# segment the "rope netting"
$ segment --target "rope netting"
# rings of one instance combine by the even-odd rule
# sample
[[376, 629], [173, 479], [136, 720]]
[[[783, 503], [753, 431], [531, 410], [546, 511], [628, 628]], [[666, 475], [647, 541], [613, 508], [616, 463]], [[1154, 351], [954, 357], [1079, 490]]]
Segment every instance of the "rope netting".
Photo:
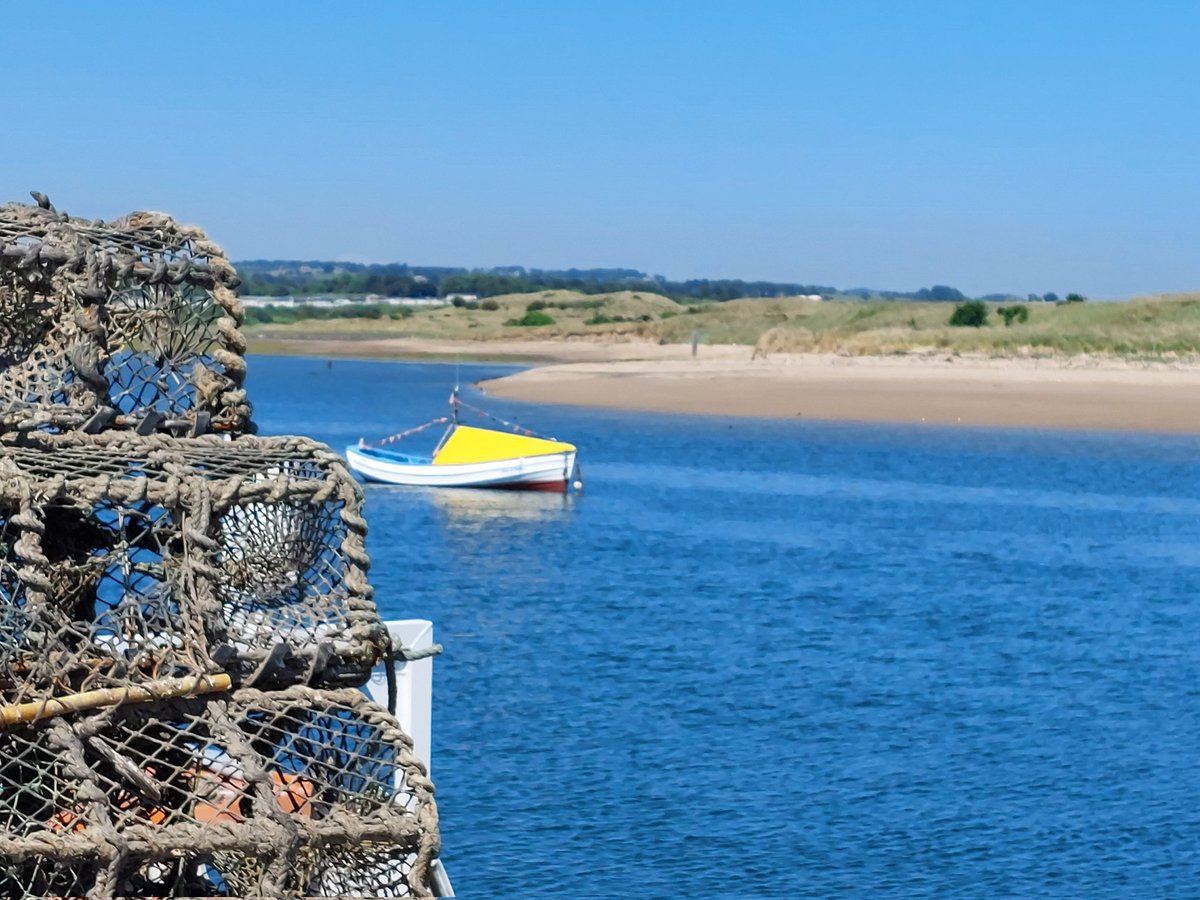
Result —
[[[89, 896], [327, 896], [325, 885], [337, 885], [335, 896], [400, 896], [424, 882], [438, 845], [432, 787], [408, 740], [386, 713], [372, 706], [358, 690], [322, 691], [298, 686], [272, 693], [246, 689], [215, 699], [198, 697], [119, 705], [100, 713], [57, 719], [45, 726], [14, 728], [0, 734], [0, 828], [0, 890], [7, 896], [69, 896], [81, 879], [89, 886], [78, 893]], [[367, 883], [363, 874], [377, 871], [381, 879]]]
[[0, 204], [0, 423], [10, 427], [51, 429], [120, 427], [193, 433], [253, 430], [245, 390], [244, 340], [238, 330], [243, 315], [232, 290], [239, 281], [222, 251], [198, 229], [181, 225], [160, 213], [136, 213], [109, 223], [72, 218], [57, 211], [43, 197], [44, 205]]
[[336, 453], [306, 438], [250, 436], [232, 268], [203, 234], [157, 214], [139, 213], [109, 224], [69, 219], [44, 202], [38, 207], [0, 206], [0, 895], [72, 897], [430, 896], [439, 840], [432, 784], [397, 721], [355, 689], [393, 650], [367, 583], [361, 491]]

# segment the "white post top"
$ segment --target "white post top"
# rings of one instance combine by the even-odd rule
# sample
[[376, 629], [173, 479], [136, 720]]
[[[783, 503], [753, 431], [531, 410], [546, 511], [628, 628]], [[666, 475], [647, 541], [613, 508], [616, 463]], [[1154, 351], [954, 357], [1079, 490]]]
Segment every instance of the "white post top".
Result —
[[[404, 731], [412, 737], [416, 754], [429, 769], [431, 761], [431, 713], [433, 657], [412, 661], [397, 660], [395, 667], [397, 687], [396, 716]], [[413, 651], [425, 650], [433, 646], [433, 624], [430, 620], [410, 619], [384, 622], [395, 643]], [[363, 689], [374, 702], [386, 708], [388, 703], [386, 663], [381, 663], [372, 671], [370, 679]]]

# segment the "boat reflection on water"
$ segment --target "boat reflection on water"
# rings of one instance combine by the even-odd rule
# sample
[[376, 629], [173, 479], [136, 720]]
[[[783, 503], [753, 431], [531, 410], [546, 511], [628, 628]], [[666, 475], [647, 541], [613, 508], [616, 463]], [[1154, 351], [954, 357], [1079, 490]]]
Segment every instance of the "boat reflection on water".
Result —
[[503, 490], [438, 488], [424, 491], [446, 525], [459, 530], [473, 530], [513, 524], [551, 524], [572, 513], [581, 498], [580, 493], [572, 494]]
[[[419, 569], [442, 566], [447, 558], [497, 587], [502, 584], [527, 585], [555, 579], [570, 541], [563, 538], [575, 533], [583, 495], [485, 489], [423, 488], [370, 484], [363, 487], [368, 494], [388, 495], [377, 500], [397, 514], [390, 518], [379, 517], [380, 526], [372, 539], [371, 552], [388, 558], [395, 564]], [[426, 536], [413, 540], [405, 532], [414, 527]], [[422, 553], [413, 553], [417, 546], [426, 548]]]

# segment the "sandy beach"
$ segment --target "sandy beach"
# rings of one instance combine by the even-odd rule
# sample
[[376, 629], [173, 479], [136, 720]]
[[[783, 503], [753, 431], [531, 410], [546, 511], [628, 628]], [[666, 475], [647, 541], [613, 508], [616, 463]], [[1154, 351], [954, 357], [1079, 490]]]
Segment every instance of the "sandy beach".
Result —
[[1200, 433], [1200, 366], [1146, 364], [1107, 359], [1004, 359], [943, 356], [909, 357], [847, 357], [824, 355], [781, 355], [751, 360], [749, 348], [705, 348], [699, 358], [574, 363], [543, 366], [480, 385], [495, 396], [545, 403], [571, 404], [644, 411], [918, 424], [1117, 430]]
[[491, 395], [534, 402], [674, 413], [899, 423], [1200, 433], [1200, 365], [1195, 363], [1143, 362], [1106, 357], [1005, 358], [937, 353], [885, 356], [854, 356], [827, 354], [775, 354], [758, 358], [751, 347], [736, 345], [702, 345], [694, 358], [689, 345], [631, 341], [539, 340], [469, 341], [412, 338], [252, 340], [250, 352], [387, 359], [483, 360], [531, 363], [535, 368], [479, 385]]

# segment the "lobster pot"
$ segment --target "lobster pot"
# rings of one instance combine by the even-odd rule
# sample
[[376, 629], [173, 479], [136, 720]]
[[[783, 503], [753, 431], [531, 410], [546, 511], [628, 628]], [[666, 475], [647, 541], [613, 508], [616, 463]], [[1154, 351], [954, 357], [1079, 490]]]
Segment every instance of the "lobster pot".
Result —
[[110, 223], [70, 218], [51, 209], [11, 204], [0, 206], [0, 423], [17, 429], [130, 428], [198, 433], [212, 429], [235, 432], [252, 430], [249, 405], [242, 387], [245, 371], [240, 305], [231, 292], [238, 280], [222, 251], [197, 228], [182, 226], [163, 214], [139, 212]]
[[63, 498], [34, 508], [26, 503], [24, 509], [10, 501], [0, 505], [0, 680], [0, 698], [12, 704], [40, 699], [49, 694], [125, 687], [142, 682], [202, 675], [220, 670], [209, 654], [210, 643], [195, 614], [199, 605], [187, 565], [202, 550], [163, 506], [101, 499], [91, 502]]
[[392, 648], [368, 585], [361, 492], [338, 455], [310, 439], [253, 437], [234, 269], [204, 233], [157, 213], [135, 213], [111, 223], [71, 218], [36, 193], [37, 206], [0, 205], [0, 896], [75, 898], [155, 897], [432, 896], [431, 866], [441, 847], [432, 783], [395, 719], [355, 690]]
[[181, 897], [186, 896], [431, 896], [429, 867], [440, 848], [431, 782], [396, 721], [354, 690], [328, 691], [295, 687], [275, 693], [252, 690], [136, 703], [14, 728], [0, 734], [0, 888], [9, 896]]
[[294, 680], [298, 665], [312, 667], [321, 680], [362, 684], [391, 641], [379, 620], [365, 575], [368, 562], [363, 547], [365, 524], [360, 515], [360, 491], [337, 461], [336, 477], [325, 478], [310, 460], [294, 459], [258, 472], [240, 486], [236, 502], [214, 507], [217, 577], [213, 589], [220, 603], [225, 640], [245, 670], [263, 665], [269, 678], [280, 665], [287, 680]]
[[337, 456], [320, 444], [301, 438], [178, 438], [107, 433], [97, 435], [32, 433], [0, 448], [0, 696], [15, 702], [65, 690], [76, 691], [225, 672], [238, 684], [361, 684], [391, 644], [376, 612], [366, 577], [361, 493]]
[[390, 647], [390, 636], [378, 616], [366, 574], [370, 564], [364, 548], [366, 523], [361, 514], [362, 492], [339, 457], [325, 446], [303, 438], [243, 438], [230, 442], [214, 441], [216, 453], [188, 456], [189, 466], [207, 473], [210, 504], [209, 533], [212, 537], [210, 588], [220, 610], [217, 630], [231, 675], [258, 683], [362, 684]]
[[[242, 727], [256, 747], [271, 747], [270, 769], [293, 774], [288, 803], [313, 839], [298, 853], [290, 887], [297, 894], [313, 896], [371, 896], [388, 897], [420, 895], [429, 889], [430, 865], [440, 849], [436, 808], [425, 768], [413, 753], [412, 743], [391, 717], [354, 690], [332, 694], [297, 686], [277, 695], [246, 690], [238, 693]], [[308, 794], [340, 798], [336, 809], [326, 811], [319, 802], [309, 808], [297, 802]], [[398, 837], [393, 821], [399, 819], [415, 827], [415, 834]]]

